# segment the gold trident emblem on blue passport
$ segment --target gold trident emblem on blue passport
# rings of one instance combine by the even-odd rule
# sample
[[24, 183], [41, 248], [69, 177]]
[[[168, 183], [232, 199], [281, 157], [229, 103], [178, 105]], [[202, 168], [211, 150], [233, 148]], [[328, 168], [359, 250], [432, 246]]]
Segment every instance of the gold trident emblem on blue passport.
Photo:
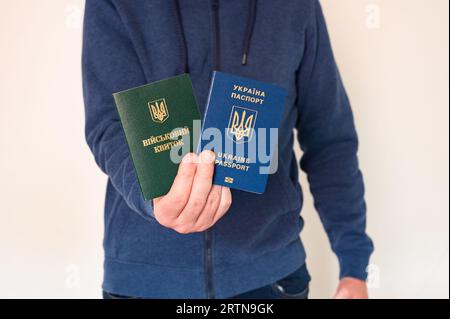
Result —
[[229, 125], [227, 131], [227, 136], [232, 139], [237, 143], [244, 143], [249, 141], [252, 137], [252, 136], [256, 122], [257, 112], [256, 110], [249, 109], [241, 107], [233, 106], [230, 117]]
[[151, 117], [154, 122], [161, 123], [165, 122], [169, 116], [169, 114], [166, 102], [164, 98], [147, 103], [150, 111]]

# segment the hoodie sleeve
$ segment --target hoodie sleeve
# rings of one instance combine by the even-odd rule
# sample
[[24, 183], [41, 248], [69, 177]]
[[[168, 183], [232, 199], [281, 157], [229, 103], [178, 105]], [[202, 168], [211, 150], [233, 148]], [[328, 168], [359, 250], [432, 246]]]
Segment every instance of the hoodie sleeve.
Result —
[[131, 159], [128, 147], [115, 105], [112, 94], [119, 91], [145, 84], [145, 77], [132, 43], [128, 36], [120, 17], [111, 1], [107, 0], [87, 0], [85, 9], [82, 65], [86, 123], [85, 130], [87, 142], [99, 167], [107, 174], [112, 184], [130, 208], [146, 219], [152, 218], [153, 214], [151, 202], [144, 202]]
[[307, 174], [315, 205], [328, 236], [333, 250], [338, 257], [340, 268], [340, 277], [367, 278], [366, 269], [374, 246], [366, 233], [366, 207], [364, 197], [364, 185], [357, 158], [358, 141], [351, 108], [334, 59], [324, 17], [318, 0], [313, 0], [314, 6], [311, 22], [306, 31], [306, 47], [303, 61], [298, 72], [298, 98], [299, 116], [297, 124], [298, 136], [303, 153], [300, 165]]

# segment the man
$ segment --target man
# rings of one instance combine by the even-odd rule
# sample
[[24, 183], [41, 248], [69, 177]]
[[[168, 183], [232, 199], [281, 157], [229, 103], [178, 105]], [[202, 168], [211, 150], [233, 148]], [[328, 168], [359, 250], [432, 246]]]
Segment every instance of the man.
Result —
[[[307, 297], [309, 277], [305, 263], [305, 252], [298, 235], [304, 224], [299, 214], [302, 204], [302, 193], [298, 180], [298, 163], [293, 153], [294, 129], [298, 130], [298, 137], [304, 154], [300, 162], [302, 169], [307, 173], [315, 204], [340, 264], [340, 281], [336, 298], [366, 298], [365, 271], [373, 246], [365, 231], [366, 215], [363, 183], [357, 160], [357, 139], [351, 109], [334, 60], [323, 16], [318, 0], [283, 1], [279, 0], [152, 0], [86, 0], [83, 64], [87, 141], [100, 168], [109, 176], [105, 208], [105, 234], [104, 297], [109, 298], [133, 297], [140, 298], [301, 298]], [[287, 89], [289, 93], [279, 132], [279, 163], [277, 172], [270, 176], [265, 195], [246, 193], [212, 185], [214, 154], [206, 152], [199, 155], [189, 154], [181, 163], [177, 177], [169, 193], [151, 203], [143, 201], [124, 135], [112, 97], [113, 93], [186, 72], [190, 73], [201, 112], [205, 109], [211, 74], [214, 69], [279, 85]]]

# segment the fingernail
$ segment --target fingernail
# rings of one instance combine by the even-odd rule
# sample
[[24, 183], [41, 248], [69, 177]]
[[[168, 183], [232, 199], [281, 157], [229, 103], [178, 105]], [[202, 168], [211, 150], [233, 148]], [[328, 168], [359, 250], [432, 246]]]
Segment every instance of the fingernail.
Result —
[[195, 163], [197, 160], [197, 155], [193, 153], [189, 153], [187, 154], [183, 157], [182, 162], [187, 164], [190, 163]]
[[200, 157], [200, 161], [203, 163], [210, 163], [214, 162], [215, 158], [215, 153], [211, 151], [205, 151], [201, 153]]

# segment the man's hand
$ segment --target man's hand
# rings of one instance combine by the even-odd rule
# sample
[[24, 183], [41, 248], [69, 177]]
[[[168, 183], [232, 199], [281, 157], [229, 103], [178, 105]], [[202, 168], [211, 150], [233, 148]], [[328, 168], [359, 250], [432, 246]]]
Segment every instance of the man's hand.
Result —
[[368, 299], [368, 292], [366, 282], [355, 278], [345, 277], [340, 282], [334, 297], [336, 299]]
[[232, 202], [231, 191], [226, 187], [212, 185], [215, 155], [212, 151], [204, 151], [198, 156], [192, 153], [187, 154], [183, 159], [179, 167], [177, 175], [171, 188], [168, 194], [153, 200], [155, 218], [162, 225], [183, 234], [205, 231], [214, 225], [228, 210]]

